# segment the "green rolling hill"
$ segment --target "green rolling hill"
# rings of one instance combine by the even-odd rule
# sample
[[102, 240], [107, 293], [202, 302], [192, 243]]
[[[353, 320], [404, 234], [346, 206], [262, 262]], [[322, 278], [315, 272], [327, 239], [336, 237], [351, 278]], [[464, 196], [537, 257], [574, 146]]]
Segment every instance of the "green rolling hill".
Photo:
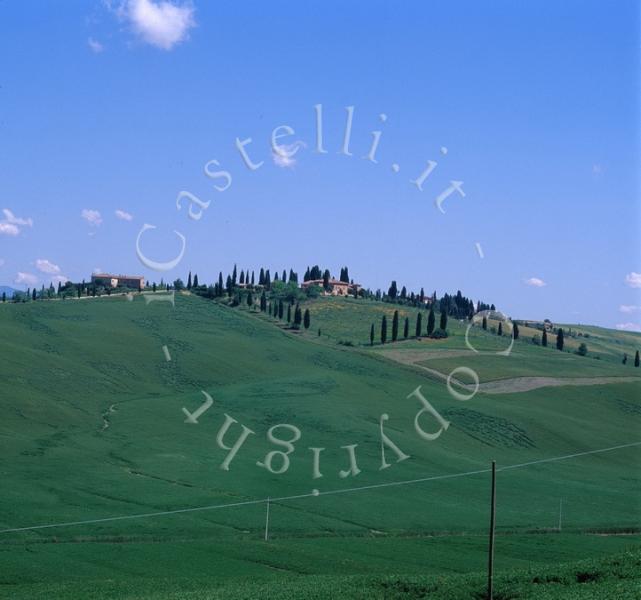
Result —
[[[331, 597], [334, 587], [353, 597], [396, 597], [403, 589], [417, 597], [432, 585], [442, 598], [470, 597], [481, 588], [486, 559], [490, 461], [496, 460], [500, 468], [641, 442], [641, 370], [620, 362], [622, 351], [632, 356], [641, 336], [576, 326], [589, 334], [587, 357], [536, 346], [526, 336], [516, 342], [509, 358], [495, 355], [510, 342], [475, 327], [469, 337], [480, 353], [469, 352], [464, 341], [466, 323], [450, 322], [447, 340], [412, 339], [369, 347], [369, 326], [396, 307], [375, 302], [320, 298], [309, 302], [313, 326], [297, 334], [258, 311], [230, 307], [189, 295], [177, 295], [175, 305], [121, 297], [0, 305], [3, 340], [0, 359], [0, 563], [0, 596], [10, 598], [153, 598], [266, 597], [287, 597]], [[577, 560], [593, 561], [587, 568], [600, 573], [600, 598], [612, 588], [631, 593], [638, 556], [641, 496], [640, 445], [499, 471], [496, 558], [500, 585], [527, 596], [530, 567], [543, 577], [560, 563], [573, 563], [557, 579], [568, 582], [562, 593], [575, 594]], [[501, 393], [482, 390], [466, 403], [451, 397], [442, 378], [459, 366], [473, 367], [483, 384], [502, 381]], [[286, 449], [267, 440], [269, 429], [276, 425], [291, 424], [300, 433], [283, 474], [264, 468], [268, 453]], [[414, 421], [423, 404], [410, 394], [416, 387], [449, 425], [433, 442], [419, 437]], [[227, 415], [234, 420], [222, 439], [231, 448], [245, 427], [251, 430], [226, 469], [219, 468], [229, 453], [216, 442]], [[388, 468], [381, 470], [380, 415], [388, 415], [384, 432], [410, 458], [396, 463], [396, 452], [386, 446]], [[509, 387], [514, 379], [528, 377], [560, 380], [523, 392]], [[203, 390], [213, 398], [213, 405], [198, 417], [198, 424], [185, 423], [184, 407], [193, 414], [204, 401]], [[423, 413], [418, 422], [426, 433], [440, 429], [434, 417]], [[271, 497], [269, 541], [264, 541], [266, 498]], [[359, 474], [349, 472], [349, 446], [353, 447]], [[288, 441], [296, 430], [280, 427], [275, 437]], [[282, 454], [272, 456], [274, 471], [284, 468]], [[314, 478], [314, 450], [318, 448], [320, 478]], [[563, 502], [562, 531], [556, 531]], [[413, 320], [417, 309], [404, 309]], [[180, 513], [198, 507], [220, 507]]]

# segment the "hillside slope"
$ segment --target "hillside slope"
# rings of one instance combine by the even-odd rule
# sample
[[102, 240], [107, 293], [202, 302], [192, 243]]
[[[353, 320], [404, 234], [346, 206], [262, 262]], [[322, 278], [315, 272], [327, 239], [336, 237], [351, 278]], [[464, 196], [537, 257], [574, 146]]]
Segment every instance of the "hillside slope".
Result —
[[[0, 307], [0, 326], [5, 335], [0, 357], [0, 468], [4, 486], [0, 499], [1, 530], [258, 501], [229, 508], [2, 533], [3, 582], [61, 584], [74, 578], [112, 578], [121, 569], [131, 581], [157, 574], [158, 565], [220, 580], [252, 574], [260, 578], [300, 574], [454, 572], [482, 571], [485, 561], [489, 462], [507, 466], [641, 441], [639, 382], [539, 390], [518, 394], [479, 394], [467, 403], [452, 399], [443, 383], [411, 366], [388, 360], [367, 349], [354, 349], [283, 331], [263, 317], [180, 294], [173, 309], [169, 303], [106, 298], [80, 302], [44, 302]], [[497, 544], [497, 568], [616, 552], [633, 542], [632, 538], [586, 536], [588, 530], [630, 530], [639, 526], [639, 470], [640, 446], [506, 471], [499, 476], [499, 533], [518, 532], [521, 537], [502, 536]], [[300, 432], [288, 471], [277, 475], [258, 465], [270, 451], [285, 449], [267, 441], [267, 429], [278, 424], [293, 424]], [[407, 396], [420, 385], [424, 396], [451, 425], [434, 442], [420, 438], [414, 426], [421, 403]], [[219, 468], [228, 453], [215, 440], [227, 414], [235, 420], [223, 441], [230, 448], [238, 438], [242, 424], [252, 430], [226, 471]], [[389, 468], [381, 470], [380, 415], [389, 414], [384, 431], [409, 458], [397, 463], [393, 449], [385, 449]], [[573, 534], [546, 536], [545, 553], [528, 531], [556, 527], [560, 499], [564, 504], [564, 529]], [[263, 498], [305, 497], [275, 501], [271, 508], [270, 543], [261, 542], [266, 519]], [[184, 407], [193, 413], [205, 400], [204, 390], [215, 402], [194, 424], [185, 423]], [[349, 471], [348, 446], [354, 445], [359, 474], [339, 477], [340, 470]], [[418, 422], [427, 433], [439, 429], [433, 417], [423, 414]], [[320, 448], [320, 478], [314, 479], [311, 448]], [[401, 487], [375, 487], [385, 483], [435, 478]], [[292, 429], [280, 428], [275, 436], [290, 440]], [[272, 467], [278, 471], [283, 459], [277, 454]], [[332, 491], [375, 486], [336, 495]], [[441, 343], [448, 349], [457, 336]], [[516, 364], [531, 358], [514, 356]], [[48, 545], [53, 540], [74, 544]]]

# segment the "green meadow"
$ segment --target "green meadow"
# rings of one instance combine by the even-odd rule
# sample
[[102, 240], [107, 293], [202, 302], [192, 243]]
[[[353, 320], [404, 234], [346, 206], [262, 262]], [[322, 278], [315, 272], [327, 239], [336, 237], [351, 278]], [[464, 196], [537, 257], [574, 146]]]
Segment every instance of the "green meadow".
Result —
[[[398, 307], [371, 301], [321, 298], [307, 302], [312, 318], [310, 330], [295, 333], [270, 316], [184, 294], [176, 296], [175, 304], [120, 297], [0, 305], [1, 348], [0, 375], [0, 598], [282, 598], [385, 597], [479, 598], [486, 566], [491, 460], [498, 465], [496, 570], [502, 598], [632, 598], [640, 585], [641, 445], [507, 469], [503, 468], [641, 442], [641, 370], [621, 363], [623, 351], [632, 359], [641, 336], [576, 325], [590, 337], [572, 338], [567, 353], [535, 345], [523, 334], [508, 357], [497, 355], [510, 341], [473, 326], [468, 337], [478, 354], [465, 346], [466, 323], [449, 320], [447, 340], [411, 339], [379, 345], [380, 318]], [[525, 392], [479, 393], [464, 403], [450, 396], [442, 378], [460, 365], [475, 369], [482, 383], [521, 377], [609, 378], [591, 385], [548, 385]], [[411, 394], [419, 385], [423, 396], [449, 425], [432, 442], [420, 437], [414, 423], [423, 405]], [[290, 440], [294, 430], [300, 434], [287, 458], [270, 452], [286, 450], [266, 437], [271, 427], [286, 424], [273, 432], [277, 439]], [[402, 461], [389, 445], [384, 451], [389, 467], [382, 469], [380, 419], [385, 413], [384, 431], [406, 458]], [[186, 423], [183, 407], [193, 414], [205, 401], [204, 391], [214, 402], [194, 423]], [[417, 418], [423, 432], [437, 433], [440, 423], [425, 412]], [[225, 470], [221, 467], [244, 428], [250, 431]], [[576, 356], [572, 343], [586, 339], [588, 356]], [[398, 309], [410, 318], [410, 336], [414, 333], [416, 308]], [[369, 346], [370, 324], [376, 323], [377, 344]], [[264, 539], [268, 496], [270, 512], [268, 541]], [[310, 448], [322, 448], [316, 470]], [[217, 438], [227, 418], [229, 426], [219, 445]], [[350, 471], [350, 446], [358, 469]]]

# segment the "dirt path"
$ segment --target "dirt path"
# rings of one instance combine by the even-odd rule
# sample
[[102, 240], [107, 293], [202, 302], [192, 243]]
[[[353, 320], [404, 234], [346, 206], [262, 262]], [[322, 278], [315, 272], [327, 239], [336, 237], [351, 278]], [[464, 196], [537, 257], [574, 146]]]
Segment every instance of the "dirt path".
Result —
[[474, 352], [470, 350], [424, 350], [420, 349], [412, 350], [390, 349], [384, 350], [377, 350], [376, 353], [401, 363], [406, 364], [414, 364], [420, 361], [435, 359], [454, 358], [477, 355], [484, 355], [495, 354], [495, 352]]
[[489, 393], [506, 393], [523, 392], [528, 391], [542, 387], [575, 386], [600, 385], [614, 383], [639, 381], [639, 378], [630, 376], [622, 377], [609, 376], [582, 378], [578, 377], [570, 378], [550, 377], [531, 376], [527, 377], [520, 377], [483, 383], [479, 385], [479, 391]]
[[[478, 392], [497, 394], [525, 392], [544, 387], [576, 386], [599, 385], [615, 383], [639, 381], [641, 378], [632, 376], [572, 377], [567, 378], [559, 377], [531, 376], [525, 376], [480, 383]], [[420, 369], [443, 381], [447, 380], [448, 375], [436, 370], [417, 363], [421, 361], [440, 358], [455, 358], [475, 355], [496, 354], [492, 352], [482, 352], [476, 353], [466, 350], [451, 350], [431, 351], [390, 349], [376, 352], [389, 359]], [[465, 390], [471, 391], [475, 388], [473, 384], [466, 384], [452, 377], [451, 383]]]

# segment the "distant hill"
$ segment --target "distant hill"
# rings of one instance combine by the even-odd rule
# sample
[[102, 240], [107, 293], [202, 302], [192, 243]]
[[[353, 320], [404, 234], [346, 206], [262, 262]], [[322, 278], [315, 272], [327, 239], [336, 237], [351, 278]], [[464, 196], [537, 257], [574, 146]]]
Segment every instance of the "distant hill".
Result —
[[6, 293], [7, 297], [12, 297], [15, 292], [20, 291], [8, 286], [0, 286], [0, 296], [2, 293]]

